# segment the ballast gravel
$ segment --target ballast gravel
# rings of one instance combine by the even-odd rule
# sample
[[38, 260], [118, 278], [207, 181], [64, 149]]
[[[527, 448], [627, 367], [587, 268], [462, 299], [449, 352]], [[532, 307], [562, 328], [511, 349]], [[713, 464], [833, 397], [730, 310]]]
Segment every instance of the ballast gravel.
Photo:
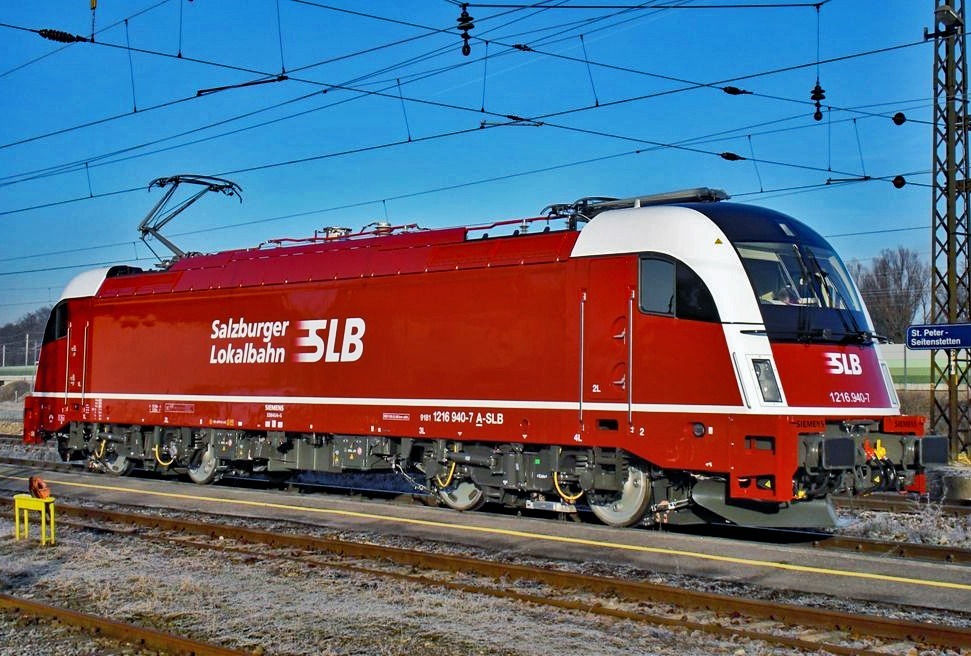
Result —
[[[35, 541], [13, 541], [10, 517], [0, 518], [0, 593], [24, 597], [264, 655], [340, 654], [523, 655], [578, 652], [609, 655], [651, 654], [659, 656], [722, 654], [734, 656], [806, 654], [746, 640], [718, 639], [701, 632], [669, 628], [529, 605], [478, 594], [465, 594], [285, 560], [153, 544], [123, 535], [83, 530], [61, 531], [56, 547], [40, 548]], [[56, 624], [0, 612], [0, 656], [59, 654], [71, 656], [100, 654], [142, 656], [155, 653], [90, 635]], [[923, 514], [857, 512], [844, 514], [846, 534], [971, 548], [971, 518], [949, 516], [931, 507]], [[902, 610], [908, 619], [971, 626], [971, 617], [963, 613], [950, 617], [852, 602], [737, 588], [735, 584], [676, 576], [662, 580], [643, 572], [627, 572], [630, 577], [742, 596], [777, 597], [780, 603], [803, 604], [890, 616]], [[0, 455], [57, 460], [56, 450], [46, 446], [1, 446]], [[622, 568], [560, 563], [561, 567], [623, 578]], [[314, 533], [309, 527], [219, 518], [219, 522], [261, 523], [274, 530]], [[359, 535], [342, 537], [378, 542], [395, 541], [388, 537]], [[435, 550], [454, 551], [447, 545], [425, 545]]]
[[[0, 520], [0, 524], [0, 593], [32, 599], [264, 655], [479, 655], [516, 656], [579, 653], [625, 656], [633, 654], [672, 656], [791, 654], [803, 653], [746, 641], [721, 640], [701, 633], [667, 628], [530, 605], [479, 594], [467, 594], [299, 562], [148, 543], [129, 536], [77, 529], [63, 531], [57, 546], [42, 548], [34, 542], [12, 540], [10, 520]], [[114, 654], [141, 654], [145, 652], [121, 645], [106, 647], [80, 634], [72, 644], [63, 627], [43, 622], [27, 622], [0, 612], [0, 653], [11, 656]]]

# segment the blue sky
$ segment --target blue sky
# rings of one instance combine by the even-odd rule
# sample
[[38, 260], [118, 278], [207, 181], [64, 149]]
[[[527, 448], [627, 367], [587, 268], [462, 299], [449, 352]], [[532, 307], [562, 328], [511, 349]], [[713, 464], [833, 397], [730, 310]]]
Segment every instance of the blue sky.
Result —
[[[471, 224], [538, 215], [543, 206], [587, 196], [629, 196], [697, 186], [722, 187], [740, 201], [772, 207], [799, 218], [828, 237], [846, 260], [869, 260], [883, 248], [905, 245], [930, 258], [933, 42], [922, 43], [924, 27], [932, 28], [933, 3], [928, 0], [833, 0], [816, 7], [706, 8], [726, 0], [664, 0], [636, 10], [556, 8], [627, 3], [551, 0], [549, 8], [468, 7], [475, 20], [468, 58], [454, 28], [461, 9], [450, 1], [375, 2], [270, 0], [242, 3], [178, 0], [100, 1], [94, 15], [95, 43], [56, 44], [34, 32], [46, 28], [90, 37], [93, 23], [88, 0], [0, 4], [0, 92], [4, 100], [0, 137], [0, 325], [56, 300], [64, 284], [82, 270], [115, 262], [150, 268], [156, 260], [135, 229], [162, 192], [146, 188], [154, 178], [184, 173], [229, 177], [243, 187], [243, 200], [210, 196], [168, 225], [164, 233], [184, 250], [206, 252], [253, 246], [272, 238], [307, 236], [323, 226], [361, 227], [376, 220], [430, 227]], [[814, 121], [810, 94], [818, 76], [825, 93], [823, 121]], [[198, 91], [283, 75], [290, 79], [198, 95]], [[888, 180], [903, 173], [909, 183], [898, 191]], [[730, 85], [753, 93], [731, 96], [720, 89]], [[900, 110], [909, 120], [898, 127], [889, 118]], [[726, 162], [722, 152], [733, 152], [749, 159]], [[867, 175], [874, 180], [824, 184]], [[536, 119], [512, 125], [507, 116]]]

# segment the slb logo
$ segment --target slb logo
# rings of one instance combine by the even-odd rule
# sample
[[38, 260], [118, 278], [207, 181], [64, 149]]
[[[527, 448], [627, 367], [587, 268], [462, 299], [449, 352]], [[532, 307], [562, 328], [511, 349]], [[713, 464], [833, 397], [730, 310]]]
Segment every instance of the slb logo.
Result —
[[[364, 349], [363, 338], [366, 326], [363, 318], [347, 318], [344, 322], [340, 351], [336, 350], [340, 319], [305, 320], [297, 323], [298, 330], [304, 334], [297, 337], [296, 346], [313, 350], [294, 354], [295, 362], [317, 362], [322, 359], [326, 362], [352, 362], [361, 358]], [[326, 343], [324, 338], [322, 333], [326, 333]]]
[[851, 353], [844, 353], [828, 352], [823, 354], [826, 358], [826, 365], [830, 374], [841, 375], [850, 375], [857, 376], [862, 374], [862, 365], [859, 355]]

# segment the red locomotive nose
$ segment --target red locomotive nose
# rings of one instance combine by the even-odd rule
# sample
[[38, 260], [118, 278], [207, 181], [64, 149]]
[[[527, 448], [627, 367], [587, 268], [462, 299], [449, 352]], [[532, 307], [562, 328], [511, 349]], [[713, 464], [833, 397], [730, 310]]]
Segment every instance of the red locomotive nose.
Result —
[[31, 495], [36, 498], [45, 499], [50, 497], [50, 490], [45, 481], [38, 476], [30, 476], [28, 484], [28, 489]]

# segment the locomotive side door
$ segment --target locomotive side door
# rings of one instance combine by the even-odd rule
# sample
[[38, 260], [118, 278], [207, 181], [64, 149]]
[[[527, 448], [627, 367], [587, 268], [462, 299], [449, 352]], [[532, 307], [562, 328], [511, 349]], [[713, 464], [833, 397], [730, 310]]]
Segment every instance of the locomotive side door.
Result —
[[[588, 283], [581, 297], [582, 312], [581, 349], [581, 418], [587, 426], [610, 430], [619, 430], [623, 422], [615, 413], [620, 412], [629, 413], [631, 397], [631, 327], [636, 281], [636, 257], [611, 257], [590, 260]], [[604, 403], [612, 404], [605, 408]]]

